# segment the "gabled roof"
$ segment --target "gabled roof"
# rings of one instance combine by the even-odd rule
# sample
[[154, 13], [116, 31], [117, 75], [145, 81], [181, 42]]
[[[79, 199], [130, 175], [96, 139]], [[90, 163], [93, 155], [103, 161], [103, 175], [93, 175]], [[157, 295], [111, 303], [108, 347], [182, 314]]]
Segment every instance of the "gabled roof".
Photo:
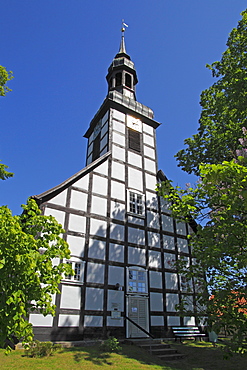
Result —
[[39, 205], [48, 201], [76, 182], [76, 181], [80, 179], [93, 170], [101, 164], [106, 161], [109, 156], [110, 156], [111, 152], [110, 151], [105, 154], [97, 159], [81, 170], [63, 182], [55, 187], [51, 188], [51, 189], [38, 195], [35, 195], [30, 198], [34, 199], [37, 203]]

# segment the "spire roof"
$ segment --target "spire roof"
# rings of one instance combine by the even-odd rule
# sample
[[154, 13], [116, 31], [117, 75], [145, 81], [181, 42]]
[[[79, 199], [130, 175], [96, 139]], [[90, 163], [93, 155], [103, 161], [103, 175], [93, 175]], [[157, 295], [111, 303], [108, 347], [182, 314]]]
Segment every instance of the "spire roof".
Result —
[[123, 56], [130, 60], [130, 56], [128, 55], [126, 51], [125, 40], [125, 31], [127, 26], [128, 28], [128, 26], [125, 22], [124, 24], [124, 20], [122, 20], [122, 26], [121, 30], [122, 34], [121, 39], [119, 51], [117, 55], [116, 54], [115, 58], [123, 57]]

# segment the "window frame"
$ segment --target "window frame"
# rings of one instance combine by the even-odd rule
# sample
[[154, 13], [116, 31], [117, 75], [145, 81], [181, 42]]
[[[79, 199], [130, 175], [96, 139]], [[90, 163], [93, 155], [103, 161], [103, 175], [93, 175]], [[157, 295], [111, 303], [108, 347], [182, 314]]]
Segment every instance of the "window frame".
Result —
[[[142, 193], [134, 189], [127, 189], [127, 193], [128, 197], [127, 202], [128, 200], [128, 208], [127, 206], [128, 213], [134, 216], [143, 218], [144, 216], [145, 218], [145, 202], [144, 193]], [[140, 208], [140, 204], [142, 209], [141, 214], [139, 211], [138, 213], [138, 208]], [[131, 198], [133, 194], [135, 197], [134, 201], [130, 201], [132, 200]], [[139, 201], [141, 197], [141, 204], [138, 200], [139, 198]], [[132, 208], [133, 206], [134, 204], [134, 208]]]
[[[146, 269], [138, 266], [130, 266], [128, 267], [127, 268], [127, 294], [136, 295], [148, 295], [148, 288], [147, 271]], [[130, 276], [131, 272], [133, 275], [131, 276], [136, 276], [136, 278], [131, 279]], [[143, 274], [143, 278], [139, 278], [140, 275]], [[134, 291], [133, 287], [137, 287]], [[130, 285], [131, 281], [134, 284]], [[132, 289], [130, 288], [132, 285]]]
[[[63, 277], [63, 282], [74, 284], [83, 284], [84, 280], [84, 275], [85, 261], [84, 261], [77, 259], [72, 259], [70, 260], [65, 260], [64, 263], [71, 264], [71, 266], [75, 273], [74, 275], [70, 275], [66, 276], [65, 273]], [[75, 265], [79, 265], [80, 266], [80, 270], [78, 275], [77, 272], [78, 266]], [[76, 279], [76, 276], [79, 276], [79, 279]]]

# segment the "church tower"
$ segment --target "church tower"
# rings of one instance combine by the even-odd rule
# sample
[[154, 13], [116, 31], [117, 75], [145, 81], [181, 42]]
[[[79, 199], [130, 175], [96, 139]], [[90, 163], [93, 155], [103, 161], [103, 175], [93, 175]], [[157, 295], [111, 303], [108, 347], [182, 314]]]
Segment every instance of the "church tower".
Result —
[[193, 281], [187, 282], [178, 273], [173, 263], [182, 255], [191, 263], [191, 251], [186, 238], [191, 226], [176, 222], [172, 217], [165, 201], [159, 198], [155, 190], [157, 182], [165, 179], [164, 173], [157, 170], [156, 131], [160, 124], [154, 120], [154, 115], [151, 109], [137, 101], [135, 88], [138, 81], [134, 64], [126, 51], [123, 28], [119, 52], [115, 56], [108, 70], [106, 78], [108, 86], [107, 96], [92, 120], [84, 136], [88, 139], [87, 148], [86, 167], [73, 176], [54, 188], [34, 197], [45, 215], [53, 215], [65, 230], [64, 238], [69, 244], [72, 258], [67, 262], [71, 264], [75, 272], [73, 276], [64, 277], [60, 287], [61, 293], [53, 297], [57, 307], [55, 317], [48, 316], [44, 317], [37, 312], [30, 314], [30, 320], [33, 324], [36, 338], [43, 340], [80, 340], [84, 338], [98, 338], [110, 335], [120, 338], [146, 337], [150, 332], [153, 336], [162, 337], [171, 336], [171, 326], [195, 325], [195, 317], [180, 318], [175, 307], [185, 294], [192, 307], [195, 301], [195, 291]]

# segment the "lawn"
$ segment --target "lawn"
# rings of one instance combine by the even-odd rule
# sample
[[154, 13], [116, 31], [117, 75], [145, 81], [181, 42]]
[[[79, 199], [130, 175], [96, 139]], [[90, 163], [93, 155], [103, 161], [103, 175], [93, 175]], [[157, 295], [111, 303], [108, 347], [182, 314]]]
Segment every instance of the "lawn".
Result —
[[101, 353], [98, 346], [68, 349], [64, 349], [47, 358], [29, 358], [24, 355], [24, 350], [18, 350], [11, 352], [7, 357], [4, 353], [4, 350], [0, 350], [0, 358], [1, 370], [10, 370], [14, 369], [23, 370], [69, 370], [73, 369], [80, 370], [110, 369], [139, 370], [145, 369], [164, 370], [233, 370], [247, 370], [247, 356], [243, 357], [235, 355], [228, 360], [223, 360], [221, 347], [213, 348], [210, 343], [202, 342], [189, 342], [185, 344], [177, 344], [171, 345], [186, 355], [185, 359], [177, 361], [167, 362], [162, 361], [140, 349], [134, 346], [127, 345], [123, 345], [121, 353], [117, 354], [113, 353]]

